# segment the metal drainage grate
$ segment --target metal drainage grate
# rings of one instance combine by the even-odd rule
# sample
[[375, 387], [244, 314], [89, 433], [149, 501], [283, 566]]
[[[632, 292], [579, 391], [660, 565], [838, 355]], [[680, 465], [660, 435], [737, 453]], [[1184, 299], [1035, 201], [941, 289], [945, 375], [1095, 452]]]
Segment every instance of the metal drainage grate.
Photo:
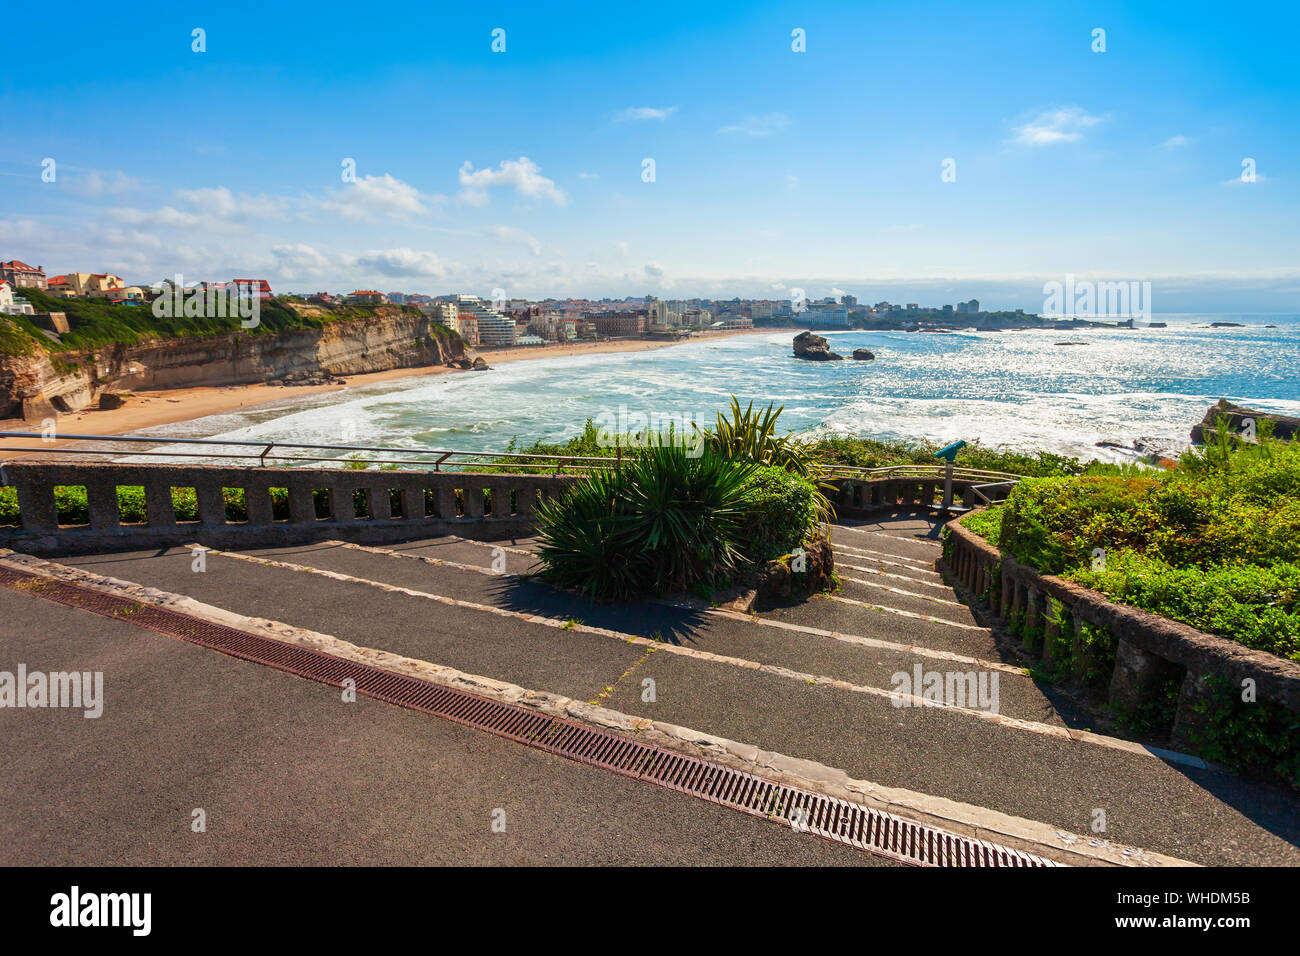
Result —
[[249, 661], [337, 687], [351, 677], [358, 692], [381, 701], [448, 719], [562, 756], [707, 800], [897, 861], [922, 866], [1025, 867], [1057, 866], [1054, 861], [981, 840], [966, 837], [853, 803], [766, 780], [755, 775], [637, 741], [624, 736], [290, 644], [36, 574], [0, 567], [0, 585], [130, 623]]

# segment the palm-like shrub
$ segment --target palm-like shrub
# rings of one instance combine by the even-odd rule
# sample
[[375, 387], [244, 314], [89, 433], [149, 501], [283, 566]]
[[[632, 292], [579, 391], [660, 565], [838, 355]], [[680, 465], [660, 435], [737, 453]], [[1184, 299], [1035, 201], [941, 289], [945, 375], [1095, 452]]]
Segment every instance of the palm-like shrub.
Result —
[[538, 506], [539, 556], [543, 564], [542, 576], [559, 584], [577, 588], [597, 599], [623, 599], [641, 594], [724, 585], [746, 560], [740, 548], [747, 501], [747, 484], [757, 466], [749, 462], [728, 460], [709, 448], [696, 458], [680, 445], [660, 443], [651, 445], [621, 467], [593, 473], [579, 480], [564, 496]]
[[764, 409], [755, 410], [752, 400], [743, 411], [737, 398], [733, 395], [728, 413], [718, 412], [715, 428], [706, 433], [706, 444], [727, 459], [748, 461], [759, 465], [780, 468], [813, 483], [816, 506], [821, 521], [830, 520], [834, 515], [833, 506], [822, 490], [830, 488], [820, 480], [823, 473], [822, 462], [813, 445], [797, 438], [791, 433], [781, 435], [776, 432], [777, 421], [783, 409], [771, 403]]
[[761, 465], [778, 467], [809, 478], [815, 467], [815, 457], [808, 445], [795, 438], [792, 434], [780, 435], [776, 432], [777, 421], [784, 407], [774, 408], [772, 403], [763, 409], [755, 410], [752, 400], [743, 411], [737, 398], [732, 395], [729, 413], [718, 412], [715, 429], [707, 433], [707, 443], [725, 458], [749, 461]]

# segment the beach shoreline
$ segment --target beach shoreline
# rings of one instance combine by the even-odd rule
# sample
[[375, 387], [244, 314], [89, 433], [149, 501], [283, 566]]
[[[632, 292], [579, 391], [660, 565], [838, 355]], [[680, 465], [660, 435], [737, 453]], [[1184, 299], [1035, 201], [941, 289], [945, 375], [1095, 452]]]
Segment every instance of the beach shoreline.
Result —
[[[340, 392], [388, 381], [435, 374], [481, 374], [485, 373], [438, 365], [403, 368], [340, 376], [347, 384], [281, 386], [265, 382], [238, 385], [185, 387], [145, 390], [131, 393], [121, 408], [106, 410], [90, 408], [57, 416], [56, 433], [120, 435], [151, 427], [188, 421], [216, 414], [246, 410], [284, 399], [304, 397], [325, 392]], [[580, 342], [550, 345], [467, 350], [467, 355], [480, 355], [491, 366], [569, 356], [637, 352], [745, 335], [770, 334], [793, 330], [778, 328], [702, 332], [680, 341], [621, 339], [604, 342]], [[0, 420], [0, 431], [38, 432], [42, 428], [19, 419]], [[33, 439], [0, 438], [0, 451], [33, 445]], [[70, 444], [77, 439], [55, 439], [47, 447]], [[17, 458], [39, 452], [16, 452], [10, 457]]]

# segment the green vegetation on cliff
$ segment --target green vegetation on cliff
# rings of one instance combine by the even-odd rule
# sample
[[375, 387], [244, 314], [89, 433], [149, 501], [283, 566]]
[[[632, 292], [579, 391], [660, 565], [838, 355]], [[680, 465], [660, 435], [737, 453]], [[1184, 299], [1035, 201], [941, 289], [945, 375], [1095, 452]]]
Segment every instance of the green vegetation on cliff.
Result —
[[[295, 297], [274, 298], [260, 302], [258, 327], [243, 330], [237, 318], [182, 317], [170, 318], [155, 316], [150, 305], [114, 305], [97, 298], [62, 299], [33, 289], [22, 289], [22, 296], [39, 312], [64, 312], [72, 329], [55, 343], [26, 316], [0, 315], [0, 354], [18, 355], [86, 349], [118, 344], [128, 345], [151, 339], [228, 334], [240, 331], [250, 335], [263, 335], [302, 330], [320, 330], [333, 323], [403, 313], [418, 317], [419, 311], [413, 306], [367, 305], [307, 306]], [[430, 333], [448, 341], [458, 338], [457, 332], [430, 322]]]

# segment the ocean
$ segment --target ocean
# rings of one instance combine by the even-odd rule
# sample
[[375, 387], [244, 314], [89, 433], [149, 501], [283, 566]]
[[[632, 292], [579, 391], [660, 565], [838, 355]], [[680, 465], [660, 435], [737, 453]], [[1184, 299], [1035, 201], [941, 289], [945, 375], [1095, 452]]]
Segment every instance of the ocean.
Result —
[[[1300, 416], [1300, 315], [1156, 315], [1168, 328], [929, 333], [818, 330], [846, 360], [814, 363], [792, 357], [792, 331], [732, 337], [639, 352], [542, 358], [505, 364], [490, 371], [424, 375], [299, 398], [139, 431], [143, 435], [379, 445], [473, 451], [503, 451], [511, 441], [560, 440], [580, 432], [586, 420], [643, 414], [650, 418], [711, 421], [734, 393], [745, 403], [784, 405], [784, 428], [813, 436], [837, 435], [948, 442], [959, 439], [1021, 450], [1041, 449], [1086, 458], [1121, 461], [1133, 453], [1096, 446], [1102, 441], [1177, 451], [1187, 446], [1189, 429], [1219, 397], [1264, 410]], [[853, 348], [868, 348], [877, 356], [867, 363], [849, 359]], [[1241, 328], [1209, 328], [1210, 322], [1238, 322]]]

